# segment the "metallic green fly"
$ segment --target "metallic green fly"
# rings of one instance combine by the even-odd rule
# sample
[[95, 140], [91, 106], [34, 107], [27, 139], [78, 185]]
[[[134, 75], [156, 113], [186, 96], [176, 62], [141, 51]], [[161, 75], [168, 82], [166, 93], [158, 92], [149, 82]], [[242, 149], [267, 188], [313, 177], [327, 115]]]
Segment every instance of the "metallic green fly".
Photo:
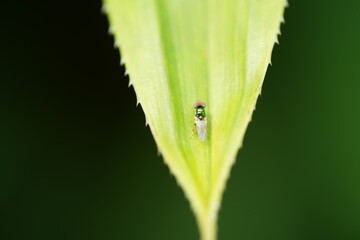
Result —
[[207, 121], [205, 109], [206, 105], [203, 101], [196, 101], [193, 106], [195, 110], [195, 125], [196, 131], [198, 135], [198, 139], [203, 142], [206, 140], [207, 134]]

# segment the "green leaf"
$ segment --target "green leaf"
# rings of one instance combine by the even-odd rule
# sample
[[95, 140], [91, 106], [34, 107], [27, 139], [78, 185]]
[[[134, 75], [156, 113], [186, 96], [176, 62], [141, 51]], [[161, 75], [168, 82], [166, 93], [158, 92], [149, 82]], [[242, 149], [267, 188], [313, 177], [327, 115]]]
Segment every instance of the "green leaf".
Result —
[[[286, 1], [282, 0], [104, 0], [104, 8], [110, 21], [110, 31], [114, 34], [116, 45], [120, 46], [122, 61], [126, 66], [127, 71], [158, 147], [171, 171], [184, 191], [195, 214], [202, 240], [216, 240], [216, 224], [223, 191], [238, 150], [241, 146], [245, 131], [255, 106], [270, 59], [273, 46], [276, 41]], [[198, 139], [194, 124], [194, 112], [193, 103], [199, 100], [206, 102], [207, 124], [207, 139], [203, 142]]]

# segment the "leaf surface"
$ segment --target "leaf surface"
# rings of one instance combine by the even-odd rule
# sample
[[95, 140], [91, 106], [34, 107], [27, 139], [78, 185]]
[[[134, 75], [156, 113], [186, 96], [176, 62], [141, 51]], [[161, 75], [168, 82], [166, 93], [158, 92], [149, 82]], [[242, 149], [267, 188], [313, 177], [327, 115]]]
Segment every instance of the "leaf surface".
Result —
[[[188, 198], [196, 217], [202, 240], [216, 240], [216, 221], [223, 191], [238, 150], [241, 146], [245, 131], [255, 106], [270, 59], [273, 46], [276, 41], [286, 2], [285, 0], [104, 0], [104, 8], [110, 21], [110, 31], [114, 34], [116, 46], [120, 46], [121, 55], [134, 88], [160, 152]], [[199, 100], [206, 102], [207, 124], [207, 138], [204, 143], [198, 139], [194, 126], [194, 114], [193, 103]]]

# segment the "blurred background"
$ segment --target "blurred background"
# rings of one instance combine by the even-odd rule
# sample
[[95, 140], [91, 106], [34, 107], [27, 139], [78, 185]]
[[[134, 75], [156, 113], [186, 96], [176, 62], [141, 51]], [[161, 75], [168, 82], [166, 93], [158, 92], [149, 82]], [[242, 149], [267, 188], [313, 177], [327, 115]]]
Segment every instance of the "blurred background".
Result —
[[[113, 38], [107, 34], [108, 24], [106, 17], [100, 13], [101, 1], [87, 1], [28, 2], [10, 1], [1, 4], [0, 77], [0, 240], [51, 239], [56, 240], [71, 239], [133, 240], [144, 239], [169, 240], [198, 239], [196, 223], [182, 192], [158, 153], [149, 129], [144, 127], [145, 120], [141, 107], [136, 107], [135, 90], [127, 87], [128, 78], [124, 76], [124, 68], [119, 66], [120, 58], [118, 51], [113, 48]], [[359, 68], [360, 44], [359, 18], [360, 1], [290, 1], [290, 7], [286, 10], [280, 45], [275, 46], [272, 59], [273, 66], [269, 67], [262, 93], [226, 190], [219, 218], [219, 239], [269, 240], [360, 239], [360, 87]]]

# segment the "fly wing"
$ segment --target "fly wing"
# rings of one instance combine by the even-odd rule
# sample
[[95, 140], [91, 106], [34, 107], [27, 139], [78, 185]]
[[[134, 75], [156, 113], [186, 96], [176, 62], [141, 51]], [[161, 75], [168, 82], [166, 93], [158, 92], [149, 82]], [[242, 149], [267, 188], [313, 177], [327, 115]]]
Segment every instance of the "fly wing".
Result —
[[203, 142], [206, 140], [207, 136], [207, 122], [206, 118], [202, 119], [204, 120], [196, 119], [195, 123], [196, 127], [196, 131], [198, 135], [198, 139]]

